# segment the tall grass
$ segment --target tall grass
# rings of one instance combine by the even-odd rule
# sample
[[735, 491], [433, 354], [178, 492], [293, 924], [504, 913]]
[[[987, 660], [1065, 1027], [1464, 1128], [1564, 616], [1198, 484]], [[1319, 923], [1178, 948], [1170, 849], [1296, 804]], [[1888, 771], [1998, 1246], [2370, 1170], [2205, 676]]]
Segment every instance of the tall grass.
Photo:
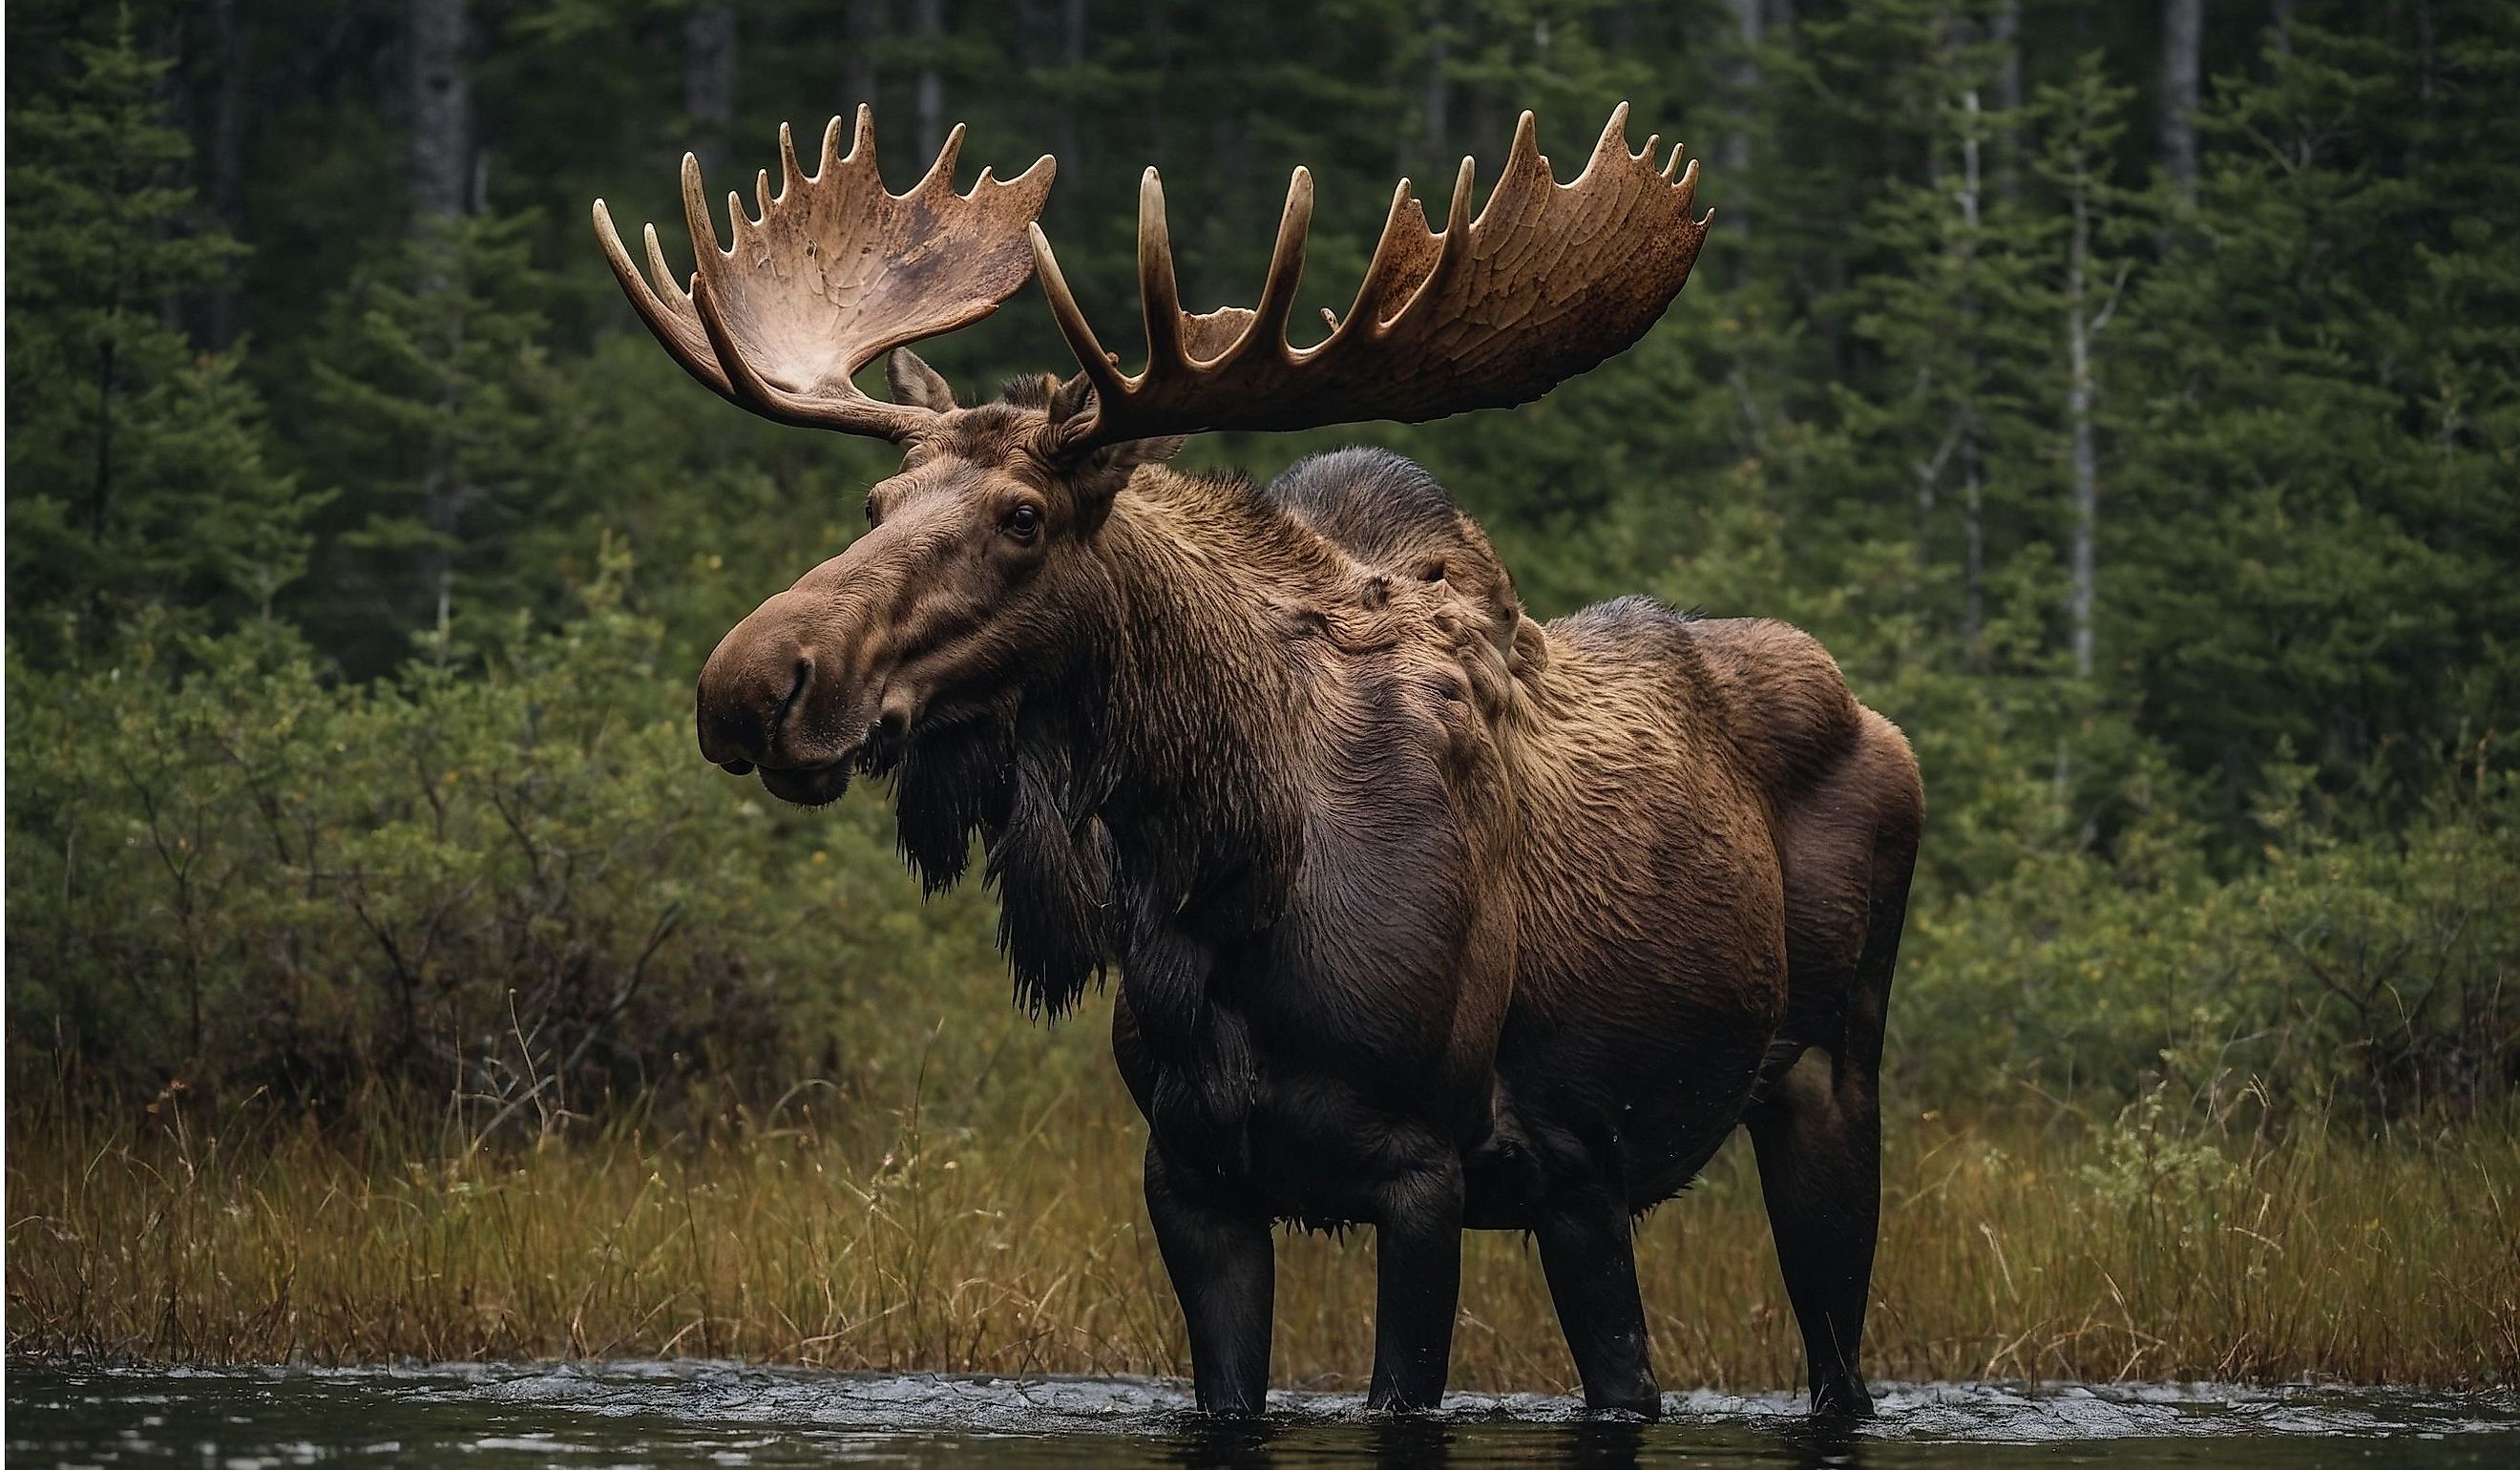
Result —
[[[7, 1325], [12, 1353], [232, 1361], [694, 1355], [823, 1365], [994, 1372], [1181, 1373], [1182, 1329], [1135, 1192], [1142, 1133], [1113, 1089], [1076, 1086], [1034, 1107], [1018, 1127], [938, 1132], [913, 1109], [874, 1133], [830, 1126], [808, 1102], [668, 1134], [630, 1120], [484, 1148], [439, 1121], [369, 1122], [350, 1134], [237, 1113], [213, 1126], [172, 1110], [134, 1124], [60, 1107], [17, 1116], [8, 1149]], [[2371, 1142], [2303, 1126], [2275, 1138], [2196, 1137], [2140, 1109], [2109, 1127], [1912, 1115], [1893, 1124], [1868, 1359], [1877, 1377], [2336, 1379], [2460, 1386], [2520, 1381], [2520, 1130], [2506, 1121]], [[1658, 1364], [1667, 1384], [1745, 1388], [1798, 1383], [1801, 1359], [1744, 1148], [1734, 1147], [1692, 1191], [1641, 1224], [1641, 1257]], [[1471, 1236], [1453, 1381], [1462, 1387], [1564, 1390], [1573, 1378], [1531, 1250], [1520, 1236]], [[1341, 1242], [1296, 1234], [1282, 1240], [1275, 1380], [1323, 1387], [1359, 1384], [1371, 1361], [1372, 1233]]]

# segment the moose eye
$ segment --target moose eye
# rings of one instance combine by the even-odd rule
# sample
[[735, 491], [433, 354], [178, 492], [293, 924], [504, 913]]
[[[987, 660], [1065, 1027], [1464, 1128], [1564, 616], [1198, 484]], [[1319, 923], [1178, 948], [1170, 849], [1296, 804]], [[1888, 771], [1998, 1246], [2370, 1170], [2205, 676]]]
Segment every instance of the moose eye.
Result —
[[1019, 542], [1028, 543], [1034, 540], [1040, 529], [1040, 511], [1030, 504], [1019, 504], [1007, 513], [1003, 526], [1005, 532]]

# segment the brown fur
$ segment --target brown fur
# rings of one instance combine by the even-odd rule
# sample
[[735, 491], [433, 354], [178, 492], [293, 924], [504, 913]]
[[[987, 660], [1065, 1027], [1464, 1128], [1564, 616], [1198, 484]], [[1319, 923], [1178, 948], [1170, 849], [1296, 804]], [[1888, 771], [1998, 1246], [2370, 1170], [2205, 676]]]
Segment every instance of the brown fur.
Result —
[[1272, 486], [1182, 475], [1156, 463], [1170, 446], [1122, 446], [1071, 467], [1041, 448], [1058, 406], [1046, 379], [947, 419], [872, 496], [877, 529], [731, 631], [700, 680], [702, 747], [790, 800], [830, 800], [860, 766], [894, 775], [903, 851], [932, 885], [961, 878], [975, 835], [1005, 903], [1002, 938], [1023, 997], [1055, 1014], [1115, 967], [1114, 1055], [1149, 1126], [1148, 1202], [1185, 1308], [1202, 1403], [1255, 1409], [1267, 1367], [1270, 1222], [1372, 1223], [1383, 1235], [1374, 1402], [1405, 1406], [1441, 1394], [1463, 1226], [1533, 1229], [1592, 1402], [1650, 1410], [1656, 1402], [1627, 1239], [1628, 1217], [1680, 1191], [1736, 1126], [1752, 1132], [1821, 1407], [1863, 1411], [1856, 1354], [1874, 1233], [1877, 1067], [1888, 986], [1923, 806], [1914, 762], [1895, 727], [1856, 703], [1819, 645], [1778, 623], [1695, 620], [1638, 598], [1535, 625], [1482, 533], [1415, 465], [1362, 450], [1307, 461]]

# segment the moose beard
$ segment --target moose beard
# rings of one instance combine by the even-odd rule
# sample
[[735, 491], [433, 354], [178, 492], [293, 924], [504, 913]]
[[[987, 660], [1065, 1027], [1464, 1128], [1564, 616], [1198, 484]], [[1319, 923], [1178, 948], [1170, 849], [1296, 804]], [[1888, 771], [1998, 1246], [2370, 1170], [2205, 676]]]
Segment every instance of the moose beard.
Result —
[[929, 895], [952, 888], [968, 875], [972, 840], [979, 837], [986, 854], [984, 879], [1000, 899], [999, 948], [1009, 958], [1017, 1002], [1034, 1015], [1062, 1016], [1104, 975], [1114, 957], [1105, 921], [1113, 869], [1111, 842], [1078, 775], [1071, 741], [1054, 724], [1012, 697], [985, 716], [916, 736], [908, 746], [895, 776], [897, 847]]

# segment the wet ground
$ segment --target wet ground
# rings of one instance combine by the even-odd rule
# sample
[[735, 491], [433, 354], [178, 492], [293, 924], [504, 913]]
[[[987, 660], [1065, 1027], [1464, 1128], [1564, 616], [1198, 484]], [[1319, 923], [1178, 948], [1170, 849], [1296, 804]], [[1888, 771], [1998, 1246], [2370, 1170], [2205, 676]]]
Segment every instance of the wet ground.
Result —
[[1192, 1413], [1184, 1385], [1137, 1380], [851, 1376], [698, 1362], [323, 1369], [66, 1369], [13, 1363], [5, 1376], [8, 1465], [180, 1465], [241, 1470], [307, 1464], [641, 1467], [874, 1464], [897, 1466], [1763, 1466], [1985, 1467], [2017, 1465], [2520, 1467], [2520, 1395], [2451, 1396], [2408, 1391], [2208, 1386], [1928, 1385], [1882, 1388], [1877, 1420], [1852, 1432], [1815, 1429], [1793, 1396], [1668, 1395], [1661, 1424], [1589, 1417], [1571, 1400], [1455, 1394], [1443, 1413], [1412, 1419], [1366, 1415], [1356, 1395], [1274, 1394], [1267, 1422], [1216, 1426]]

